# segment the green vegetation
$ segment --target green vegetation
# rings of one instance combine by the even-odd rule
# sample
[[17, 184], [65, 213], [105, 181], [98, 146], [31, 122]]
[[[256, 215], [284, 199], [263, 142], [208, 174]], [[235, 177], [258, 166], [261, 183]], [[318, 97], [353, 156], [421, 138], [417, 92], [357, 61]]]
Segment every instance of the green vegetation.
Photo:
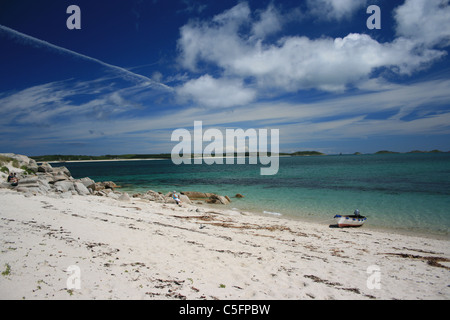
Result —
[[27, 175], [34, 175], [35, 173], [34, 171], [30, 169], [26, 166], [21, 166], [21, 169], [25, 171], [23, 172]]
[[12, 158], [0, 155], [0, 165], [3, 165], [8, 163], [14, 160], [13, 158], [12, 160]]
[[5, 264], [6, 270], [2, 272], [2, 275], [5, 276], [10, 275], [11, 269], [11, 268], [9, 264]]
[[114, 160], [121, 159], [125, 160], [138, 159], [170, 159], [172, 155], [168, 154], [127, 154], [123, 155], [108, 155], [98, 156], [76, 155], [51, 155], [35, 156], [29, 157], [38, 162], [45, 162], [66, 161], [101, 160]]
[[436, 150], [428, 151], [414, 150], [407, 153], [443, 153], [443, 151], [435, 149]]
[[375, 153], [376, 154], [396, 154], [400, 152], [398, 152], [390, 151], [386, 150], [382, 150]]
[[19, 168], [19, 164], [18, 160], [14, 159], [12, 161], [12, 166], [15, 168]]
[[4, 173], [9, 174], [9, 169], [7, 167], [3, 166], [0, 168], [0, 171]]
[[310, 156], [325, 155], [325, 154], [320, 152], [314, 151], [299, 151], [291, 154], [289, 155], [296, 156]]

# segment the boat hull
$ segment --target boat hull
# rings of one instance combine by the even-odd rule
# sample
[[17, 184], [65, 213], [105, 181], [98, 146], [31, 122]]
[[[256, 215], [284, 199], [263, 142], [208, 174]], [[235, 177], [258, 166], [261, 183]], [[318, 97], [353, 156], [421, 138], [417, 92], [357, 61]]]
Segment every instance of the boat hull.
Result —
[[340, 215], [336, 215], [334, 218], [336, 219], [338, 227], [342, 228], [349, 227], [360, 227], [366, 222], [367, 218], [363, 216], [354, 216], [349, 215], [345, 216]]

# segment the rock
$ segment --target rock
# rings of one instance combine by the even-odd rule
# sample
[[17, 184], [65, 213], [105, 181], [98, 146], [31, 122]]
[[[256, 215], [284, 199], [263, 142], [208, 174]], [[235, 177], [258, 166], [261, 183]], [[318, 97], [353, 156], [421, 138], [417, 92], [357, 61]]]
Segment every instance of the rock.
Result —
[[25, 166], [29, 167], [27, 168], [29, 169], [35, 173], [39, 172], [38, 171], [38, 166], [35, 160], [34, 159], [30, 159], [29, 164]]
[[70, 178], [71, 177], [71, 173], [70, 172], [65, 166], [63, 166], [59, 167], [51, 168], [53, 169], [52, 173], [55, 175], [57, 174], [61, 174], [65, 175]]
[[64, 180], [68, 180], [70, 178], [66, 175], [61, 173], [57, 173], [53, 175], [53, 182], [64, 181]]
[[114, 190], [115, 188], [119, 188], [119, 186], [117, 186], [114, 182], [110, 181], [105, 181], [107, 182], [101, 182], [101, 183], [104, 187], [106, 189], [110, 189]]
[[[210, 197], [206, 194], [202, 192], [190, 191], [185, 191], [181, 193], [189, 197], [189, 199], [194, 200], [201, 199], [205, 199]], [[171, 197], [171, 194], [170, 195]]]
[[[183, 195], [186, 195], [190, 200], [188, 203], [191, 203], [191, 200], [202, 200], [212, 204], [227, 204], [231, 203], [231, 199], [227, 196], [223, 196], [212, 193], [207, 193], [192, 191], [185, 191], [180, 193]], [[169, 195], [172, 196], [171, 192]]]
[[[51, 187], [48, 181], [44, 179], [40, 179], [38, 180], [39, 188], [42, 194], [47, 194], [51, 191]], [[20, 185], [20, 182], [19, 183]]]
[[214, 194], [211, 194], [211, 195], [207, 201], [207, 203], [211, 203], [216, 204], [214, 203], [223, 204], [229, 204], [230, 202], [223, 196], [218, 195]]
[[90, 186], [95, 185], [95, 181], [89, 178], [90, 177], [84, 177], [86, 178], [82, 178], [75, 181], [82, 183], [85, 187], [90, 188]]
[[106, 196], [109, 194], [107, 193], [103, 190], [99, 190], [101, 191], [93, 191], [93, 194], [97, 196]]
[[229, 197], [227, 200], [227, 197], [218, 195], [216, 195], [221, 204], [225, 204], [225, 205], [230, 203], [229, 199], [228, 201]]
[[90, 192], [86, 186], [83, 183], [79, 182], [74, 182], [73, 184], [75, 189], [78, 193], [80, 195], [89, 195], [90, 193]]
[[23, 178], [19, 180], [19, 184], [22, 186], [27, 185], [34, 185], [38, 186], [38, 183], [39, 179], [36, 175], [35, 177], [31, 177]]
[[52, 167], [49, 163], [45, 162], [43, 162], [38, 168], [38, 172], [53, 172], [53, 168]]
[[191, 200], [190, 199], [187, 195], [181, 194], [179, 197], [182, 203], [192, 204]]
[[238, 194], [235, 195], [236, 198], [244, 198], [244, 196], [243, 195], [238, 193]]
[[63, 193], [71, 191], [76, 189], [75, 188], [73, 182], [67, 181], [59, 181], [55, 183], [54, 184], [54, 189], [59, 192]]
[[[110, 181], [105, 181], [107, 182], [96, 182], [88, 186], [88, 187], [94, 191], [98, 191], [106, 189], [114, 190], [116, 188], [120, 188], [114, 182]], [[92, 181], [93, 183], [93, 180]]]
[[166, 197], [163, 197], [165, 196], [161, 194], [152, 190], [149, 190], [144, 194], [139, 197], [142, 199], [144, 199], [161, 203], [166, 203]]
[[103, 185], [99, 182], [97, 182], [89, 186], [87, 187], [92, 190], [94, 193], [105, 189]]

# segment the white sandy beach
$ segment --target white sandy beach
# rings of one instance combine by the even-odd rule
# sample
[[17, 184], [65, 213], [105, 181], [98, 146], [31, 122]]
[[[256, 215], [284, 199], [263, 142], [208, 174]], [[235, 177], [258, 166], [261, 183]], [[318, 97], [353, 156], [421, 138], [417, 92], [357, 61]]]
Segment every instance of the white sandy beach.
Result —
[[[120, 201], [104, 197], [75, 195], [67, 200], [51, 196], [31, 196], [0, 188], [0, 272], [0, 299], [331, 299], [450, 299], [450, 248], [449, 241], [377, 232], [366, 228], [352, 229], [330, 228], [329, 224], [312, 224], [275, 217], [265, 217], [225, 210], [219, 204], [214, 209], [184, 204], [181, 208], [173, 204], [164, 204], [134, 198], [128, 201]], [[68, 279], [75, 277], [66, 271], [71, 266], [79, 267], [79, 287], [68, 284]]]

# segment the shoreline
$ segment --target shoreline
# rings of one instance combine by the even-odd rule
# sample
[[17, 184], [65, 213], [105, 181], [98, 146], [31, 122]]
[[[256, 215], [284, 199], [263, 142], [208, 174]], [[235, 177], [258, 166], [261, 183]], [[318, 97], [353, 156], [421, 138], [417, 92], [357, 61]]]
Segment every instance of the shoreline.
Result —
[[[447, 235], [422, 231], [416, 231], [394, 227], [383, 227], [370, 225], [370, 219], [364, 225], [355, 229], [365, 230], [385, 233], [388, 234], [394, 234], [431, 239], [447, 241], [450, 241], [450, 235]], [[332, 218], [326, 219], [312, 218], [300, 217], [293, 215], [283, 214], [279, 213], [257, 212], [253, 210], [244, 210], [256, 216], [270, 217], [295, 221], [299, 223], [305, 222], [303, 223], [316, 224], [322, 226], [327, 225], [331, 228], [336, 224], [331, 222], [336, 220]], [[236, 210], [240, 211], [237, 207]]]
[[[230, 204], [224, 205], [226, 210], [239, 211], [244, 211], [257, 216], [270, 217], [295, 221], [301, 223], [303, 222], [308, 223], [322, 225], [334, 225], [335, 219], [331, 217], [327, 219], [306, 217], [302, 216], [297, 216], [293, 214], [289, 214], [276, 212], [271, 212], [265, 211], [263, 207], [257, 209], [239, 208], [233, 208], [236, 202], [231, 202]], [[437, 232], [422, 230], [409, 230], [405, 228], [382, 226], [376, 226], [370, 225], [370, 218], [360, 229], [364, 229], [388, 233], [403, 235], [420, 237], [441, 240], [450, 241], [450, 235]], [[215, 204], [208, 204], [204, 203], [200, 205], [195, 204], [201, 208], [215, 208]], [[131, 194], [143, 191], [133, 190], [133, 188], [120, 189]]]
[[[450, 234], [446, 234], [434, 230], [426, 229], [411, 230], [395, 226], [376, 226], [370, 225], [370, 217], [368, 220], [361, 228], [366, 229], [389, 233], [396, 233], [406, 235], [417, 236], [427, 238], [446, 240], [450, 241]], [[275, 212], [269, 212], [264, 210], [267, 209], [263, 207], [257, 208], [240, 208], [236, 207], [236, 211], [245, 211], [258, 216], [265, 216], [302, 222], [325, 225], [327, 221], [329, 221], [328, 225], [334, 224], [331, 221], [335, 221], [332, 217], [327, 219], [319, 217], [315, 218], [302, 216], [298, 216], [294, 214]], [[144, 192], [149, 189], [143, 188], [146, 190], [134, 189], [129, 187], [120, 188], [120, 190], [130, 194]], [[233, 210], [234, 202], [226, 205], [228, 210]], [[204, 207], [209, 205], [205, 203], [199, 206]]]
[[[58, 163], [69, 163], [88, 162], [113, 162], [132, 161], [147, 161], [164, 160], [171, 160], [168, 158], [153, 158], [151, 159], [114, 159], [94, 160], [78, 160], [58, 161], [48, 161], [47, 163], [51, 164]], [[44, 163], [42, 162], [36, 162], [39, 163]]]
[[[176, 205], [133, 198], [123, 201], [105, 197], [73, 195], [70, 199], [47, 195], [28, 196], [8, 189], [0, 191], [2, 206], [0, 224], [2, 231], [0, 270], [6, 274], [0, 277], [0, 299], [187, 299], [192, 300], [233, 299], [274, 300], [308, 299], [449, 299], [450, 246], [448, 241], [381, 232], [365, 228], [347, 229], [330, 228], [326, 225], [256, 215], [248, 212], [238, 212], [219, 205], [212, 207], [184, 204], [181, 208]], [[67, 289], [68, 266], [78, 266], [81, 271], [81, 285], [79, 289]], [[370, 288], [367, 269], [376, 265], [381, 271], [381, 289]], [[11, 270], [4, 270], [7, 264]]]

